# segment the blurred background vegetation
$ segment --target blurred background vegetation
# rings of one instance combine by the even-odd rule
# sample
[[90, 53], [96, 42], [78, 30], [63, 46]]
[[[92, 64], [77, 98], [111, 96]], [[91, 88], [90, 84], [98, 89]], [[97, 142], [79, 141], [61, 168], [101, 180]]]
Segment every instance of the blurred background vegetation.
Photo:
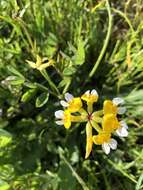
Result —
[[[123, 1], [112, 0], [108, 1], [100, 0], [0, 0], [0, 110], [0, 190], [102, 190], [143, 190], [143, 74], [143, 0], [121, 0]], [[95, 88], [100, 95], [100, 100], [96, 107], [102, 107], [103, 99], [120, 96], [125, 99], [128, 110], [125, 118], [129, 126], [129, 136], [125, 139], [117, 139], [119, 143], [118, 149], [107, 156], [102, 152], [101, 147], [95, 146], [91, 155], [87, 160], [84, 159], [85, 149], [85, 127], [77, 125], [67, 130], [55, 124], [54, 111], [60, 108], [59, 101], [65, 92], [69, 91], [77, 97], [87, 90]], [[55, 64], [42, 72], [31, 68], [25, 60], [35, 61], [38, 54], [46, 61], [53, 60]]]

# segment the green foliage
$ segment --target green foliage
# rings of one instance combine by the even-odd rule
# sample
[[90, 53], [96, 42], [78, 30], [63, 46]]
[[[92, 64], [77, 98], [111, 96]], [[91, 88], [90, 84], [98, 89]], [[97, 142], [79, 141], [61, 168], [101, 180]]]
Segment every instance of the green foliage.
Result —
[[[0, 7], [0, 117], [0, 190], [78, 190], [82, 189], [87, 190], [100, 190], [104, 189], [111, 190], [139, 190], [143, 189], [143, 103], [143, 36], [142, 38], [143, 26], [142, 13], [143, 5], [142, 0], [114, 1], [115, 0], [108, 1], [86, 0], [41, 0], [37, 1], [31, 0], [0, 0]], [[85, 129], [81, 126], [76, 125], [67, 130], [55, 124], [54, 112], [59, 108], [59, 100], [62, 99], [65, 92], [70, 91], [74, 96], [81, 95], [84, 91], [95, 88], [99, 92], [100, 96], [99, 104], [102, 99], [120, 96], [125, 99], [127, 109], [126, 120], [129, 126], [129, 135], [127, 139], [118, 139], [119, 143], [118, 149], [107, 156], [96, 146], [93, 151], [89, 159], [84, 160], [85, 146]], [[37, 55], [41, 56], [43, 63], [54, 62], [44, 70], [40, 71], [32, 68], [26, 63], [26, 60], [35, 61]]]

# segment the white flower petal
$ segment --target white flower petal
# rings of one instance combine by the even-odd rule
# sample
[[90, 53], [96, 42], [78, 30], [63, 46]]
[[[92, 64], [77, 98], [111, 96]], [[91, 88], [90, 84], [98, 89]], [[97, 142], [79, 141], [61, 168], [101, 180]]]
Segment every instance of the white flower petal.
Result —
[[117, 141], [115, 139], [111, 138], [109, 144], [110, 148], [114, 150], [117, 149]]
[[91, 92], [92, 95], [94, 95], [98, 96], [98, 94], [96, 90], [94, 88]]
[[65, 96], [66, 101], [68, 102], [72, 100], [74, 98], [72, 94], [68, 93], [66, 93]]
[[123, 121], [120, 121], [121, 126], [127, 129], [128, 129], [128, 126], [125, 121], [121, 120]]
[[66, 101], [62, 100], [61, 99], [60, 104], [64, 107], [68, 107], [69, 105]]
[[118, 114], [124, 114], [126, 111], [126, 107], [118, 107], [117, 112], [118, 110]]
[[112, 101], [114, 102], [112, 103], [116, 105], [123, 104], [124, 104], [124, 100], [122, 98], [118, 97], [116, 99], [115, 97]]
[[59, 120], [55, 122], [57, 125], [63, 125], [64, 123], [64, 121], [63, 120]]
[[87, 95], [89, 95], [90, 94], [90, 90], [88, 90], [84, 93]]
[[103, 143], [102, 146], [102, 148], [105, 153], [105, 154], [109, 154], [110, 152], [110, 147], [108, 143]]
[[62, 119], [64, 116], [64, 111], [63, 110], [59, 110], [55, 112], [55, 117], [59, 119]]
[[122, 127], [120, 127], [120, 128], [116, 130], [116, 134], [121, 137], [127, 137], [128, 136], [128, 132], [126, 128]]

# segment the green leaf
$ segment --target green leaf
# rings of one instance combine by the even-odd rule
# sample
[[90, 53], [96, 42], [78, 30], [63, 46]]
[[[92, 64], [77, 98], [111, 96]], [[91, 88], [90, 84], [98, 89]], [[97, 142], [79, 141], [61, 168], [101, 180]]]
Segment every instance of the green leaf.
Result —
[[46, 104], [49, 98], [49, 93], [43, 92], [45, 93], [42, 93], [38, 98], [37, 96], [36, 103], [36, 105], [35, 103], [36, 107], [41, 107]]
[[36, 84], [35, 84], [31, 82], [26, 82], [23, 84], [29, 88], [33, 89], [37, 88]]
[[15, 75], [21, 77], [19, 78], [24, 78], [24, 76], [15, 68], [11, 66], [8, 66], [8, 68], [9, 72]]
[[10, 187], [7, 182], [6, 182], [1, 179], [0, 180], [0, 190], [8, 190]]
[[84, 63], [85, 59], [85, 53], [84, 46], [84, 42], [80, 37], [78, 44], [78, 46], [76, 54], [74, 57], [74, 63], [77, 65], [82, 65]]
[[64, 69], [63, 73], [66, 77], [67, 76], [74, 74], [76, 71], [77, 70], [73, 67], [68, 67]]
[[11, 139], [12, 135], [10, 133], [5, 130], [0, 128], [0, 136], [10, 137]]
[[31, 89], [27, 91], [22, 95], [21, 101], [24, 102], [28, 102], [36, 93], [36, 89]]
[[10, 79], [9, 82], [11, 85], [20, 85], [24, 83], [25, 81], [25, 79], [18, 76], [8, 76], [11, 77], [11, 81]]
[[3, 129], [0, 129], [0, 147], [4, 147], [5, 146], [11, 141], [12, 137], [12, 135], [10, 133]]
[[142, 173], [139, 178], [137, 183], [136, 186], [135, 190], [141, 190], [143, 186], [143, 173]]
[[76, 189], [77, 182], [76, 181], [76, 180], [72, 174], [72, 173], [66, 164], [62, 161], [61, 160], [59, 169], [58, 173], [58, 177], [59, 176], [61, 180], [59, 186], [60, 184], [60, 189], [66, 189], [71, 190]]

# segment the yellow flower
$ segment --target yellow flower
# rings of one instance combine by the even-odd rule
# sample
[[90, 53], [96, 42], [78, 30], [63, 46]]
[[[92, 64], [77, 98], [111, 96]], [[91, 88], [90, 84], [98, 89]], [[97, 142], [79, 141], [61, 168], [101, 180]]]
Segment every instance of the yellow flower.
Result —
[[118, 129], [120, 127], [120, 123], [119, 123], [117, 118], [116, 115], [112, 114], [106, 114], [108, 115], [104, 115], [103, 118], [102, 125], [103, 131], [110, 133], [114, 132], [114, 130]]
[[89, 121], [86, 125], [86, 150], [85, 159], [88, 158], [92, 150], [93, 141], [92, 136], [92, 127]]
[[45, 58], [42, 58], [38, 55], [37, 54], [36, 63], [31, 61], [27, 60], [26, 61], [30, 66], [31, 67], [34, 69], [36, 69], [40, 71], [47, 68], [48, 67], [52, 65], [53, 65], [54, 61], [52, 60], [49, 61], [45, 63], [44, 64]]
[[106, 114], [113, 114], [118, 115], [116, 114], [121, 114], [125, 113], [126, 109], [125, 107], [119, 105], [121, 105], [125, 102], [124, 101], [122, 98], [115, 98], [111, 101], [112, 100], [105, 100], [103, 106], [103, 113]]
[[99, 135], [94, 135], [93, 138], [93, 142], [98, 145], [100, 145], [104, 143], [104, 142], [108, 143], [111, 137], [111, 133], [103, 132], [103, 131], [98, 134]]
[[61, 119], [59, 120], [57, 120], [56, 123], [56, 124], [60, 125], [64, 125], [64, 127], [68, 129], [69, 127], [70, 129], [71, 123], [71, 115], [69, 111], [68, 110], [62, 111], [64, 110], [59, 110], [55, 112], [55, 117], [58, 119]]
[[93, 142], [98, 145], [102, 145], [102, 148], [105, 153], [108, 154], [110, 153], [110, 149], [111, 149], [115, 150], [117, 147], [117, 141], [115, 139], [111, 138], [111, 133], [101, 132], [97, 135], [94, 135], [93, 138]]
[[62, 106], [68, 109], [71, 113], [76, 112], [78, 112], [82, 107], [82, 102], [80, 98], [78, 97], [73, 97], [73, 95], [69, 93], [66, 93], [65, 96], [65, 100], [61, 100], [60, 102]]
[[93, 111], [93, 103], [96, 102], [97, 102], [98, 98], [98, 94], [96, 90], [94, 88], [90, 93], [90, 90], [86, 91], [81, 97], [81, 99], [87, 102], [87, 106], [89, 107], [87, 107], [88, 113], [92, 113]]
[[71, 115], [71, 113], [67, 108], [66, 110], [62, 111], [64, 110], [59, 110], [55, 112], [55, 116], [57, 120], [58, 119], [56, 122], [56, 124], [60, 125], [64, 125], [64, 127], [68, 129], [69, 127], [70, 129], [71, 123], [72, 122], [83, 122], [87, 121], [84, 119], [86, 118], [81, 115], [77, 116]]
[[86, 91], [81, 97], [81, 99], [82, 99], [87, 102], [90, 103], [92, 103], [97, 102], [98, 98], [98, 94], [96, 90], [94, 88], [90, 93], [90, 90]]

